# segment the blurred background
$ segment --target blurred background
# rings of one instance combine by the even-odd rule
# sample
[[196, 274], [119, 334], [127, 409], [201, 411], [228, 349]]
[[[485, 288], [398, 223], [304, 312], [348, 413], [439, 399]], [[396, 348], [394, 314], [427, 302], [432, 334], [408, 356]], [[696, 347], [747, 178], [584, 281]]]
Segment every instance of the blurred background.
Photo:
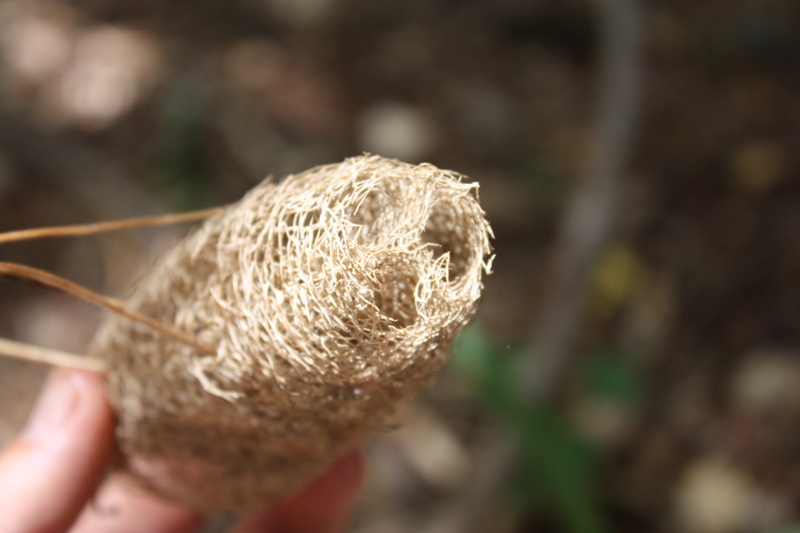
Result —
[[[401, 408], [393, 425], [368, 444], [368, 478], [350, 531], [375, 533], [546, 532], [800, 532], [800, 65], [800, 3], [780, 0], [694, 1], [676, 0], [419, 0], [195, 0], [0, 0], [0, 231], [187, 210], [234, 201], [268, 174], [278, 177], [366, 151], [415, 163], [425, 161], [466, 174], [480, 183], [480, 199], [496, 234], [496, 258], [476, 323], [456, 342], [454, 358], [431, 386]], [[44, 268], [101, 292], [124, 297], [133, 282], [186, 228], [161, 228], [85, 238], [26, 242], [0, 247], [0, 259]], [[0, 336], [82, 353], [103, 313], [57, 293], [0, 282]], [[0, 444], [7, 443], [23, 422], [47, 369], [0, 359]]]

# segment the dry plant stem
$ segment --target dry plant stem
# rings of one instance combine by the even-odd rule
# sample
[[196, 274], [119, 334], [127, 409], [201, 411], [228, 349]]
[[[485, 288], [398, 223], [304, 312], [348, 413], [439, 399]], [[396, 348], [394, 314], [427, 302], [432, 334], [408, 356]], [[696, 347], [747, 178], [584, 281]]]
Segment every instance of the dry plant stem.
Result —
[[36, 346], [0, 338], [0, 355], [26, 361], [45, 364], [65, 368], [103, 373], [107, 370], [107, 364], [101, 360], [58, 350], [44, 348]]
[[201, 351], [203, 353], [211, 354], [215, 353], [215, 348], [198, 342], [193, 338], [186, 334], [176, 330], [140, 313], [129, 310], [123, 302], [94, 292], [77, 284], [48, 272], [28, 266], [11, 263], [0, 262], [0, 277], [9, 277], [47, 287], [97, 305], [135, 322], [143, 324], [164, 335], [179, 341]]
[[180, 223], [201, 221], [221, 212], [225, 208], [219, 207], [183, 213], [103, 222], [76, 225], [49, 227], [22, 230], [0, 233], [0, 244], [36, 239], [47, 238], [81, 236], [127, 229], [153, 226], [179, 224]]

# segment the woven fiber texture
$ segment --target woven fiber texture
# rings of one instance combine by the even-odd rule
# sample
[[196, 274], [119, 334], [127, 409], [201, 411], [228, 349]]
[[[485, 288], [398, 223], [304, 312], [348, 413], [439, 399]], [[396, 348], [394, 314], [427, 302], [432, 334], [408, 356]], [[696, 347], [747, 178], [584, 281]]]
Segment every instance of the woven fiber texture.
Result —
[[451, 340], [469, 323], [482, 291], [481, 275], [489, 270], [490, 228], [476, 199], [475, 184], [462, 183], [460, 175], [425, 164], [417, 166], [367, 155], [289, 176], [279, 184], [265, 182], [252, 189], [242, 200], [208, 221], [170, 251], [138, 285], [128, 302], [129, 307], [194, 336], [199, 342], [216, 347], [216, 354], [208, 355], [123, 318], [110, 317], [97, 334], [89, 353], [110, 363], [106, 387], [118, 417], [117, 439], [122, 456], [120, 466], [153, 491], [183, 504], [206, 511], [263, 506], [299, 490], [339, 455], [358, 445], [371, 432], [385, 424], [397, 402], [418, 390], [446, 360]]

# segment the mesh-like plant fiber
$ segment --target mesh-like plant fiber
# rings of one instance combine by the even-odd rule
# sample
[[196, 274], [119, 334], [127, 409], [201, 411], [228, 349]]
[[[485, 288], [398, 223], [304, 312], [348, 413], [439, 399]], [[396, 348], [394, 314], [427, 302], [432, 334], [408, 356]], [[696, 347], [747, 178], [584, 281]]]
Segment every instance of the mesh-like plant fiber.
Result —
[[118, 417], [117, 439], [122, 453], [121, 467], [163, 496], [201, 510], [239, 509], [264, 505], [291, 494], [321, 472], [332, 459], [357, 445], [367, 434], [385, 424], [397, 402], [418, 390], [445, 361], [452, 338], [468, 324], [480, 297], [482, 272], [488, 269], [490, 228], [473, 192], [477, 185], [462, 183], [459, 175], [428, 165], [415, 166], [367, 155], [290, 176], [278, 185], [265, 182], [252, 189], [241, 201], [214, 217], [170, 251], [139, 284], [128, 303], [129, 307], [195, 336], [202, 343], [216, 347], [216, 354], [210, 356], [123, 318], [110, 317], [95, 337], [90, 353], [109, 362], [107, 390]]

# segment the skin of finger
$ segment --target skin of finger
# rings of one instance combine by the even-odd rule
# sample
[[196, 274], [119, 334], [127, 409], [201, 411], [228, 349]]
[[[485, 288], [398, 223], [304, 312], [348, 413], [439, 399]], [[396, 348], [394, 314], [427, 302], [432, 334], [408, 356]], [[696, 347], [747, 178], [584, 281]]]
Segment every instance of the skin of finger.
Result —
[[197, 530], [202, 522], [202, 518], [196, 514], [148, 493], [134, 484], [134, 482], [121, 476], [114, 476], [105, 484], [95, 500], [86, 507], [70, 533], [188, 533]]
[[[52, 423], [52, 431], [40, 425], [35, 435], [19, 436], [0, 457], [0, 533], [61, 533], [67, 530], [74, 521], [102, 478], [112, 440], [113, 417], [105, 399], [102, 380], [99, 376], [86, 372], [58, 370], [53, 372], [45, 386], [45, 391], [50, 388], [51, 396], [58, 405], [59, 395], [63, 396], [63, 404], [58, 423]], [[39, 417], [47, 417], [52, 402], [39, 413]]]
[[268, 511], [256, 511], [248, 514], [237, 524], [232, 533], [339, 533], [343, 530], [354, 506], [363, 477], [364, 469], [363, 454], [356, 451], [347, 454], [335, 462], [329, 470], [298, 495]]

